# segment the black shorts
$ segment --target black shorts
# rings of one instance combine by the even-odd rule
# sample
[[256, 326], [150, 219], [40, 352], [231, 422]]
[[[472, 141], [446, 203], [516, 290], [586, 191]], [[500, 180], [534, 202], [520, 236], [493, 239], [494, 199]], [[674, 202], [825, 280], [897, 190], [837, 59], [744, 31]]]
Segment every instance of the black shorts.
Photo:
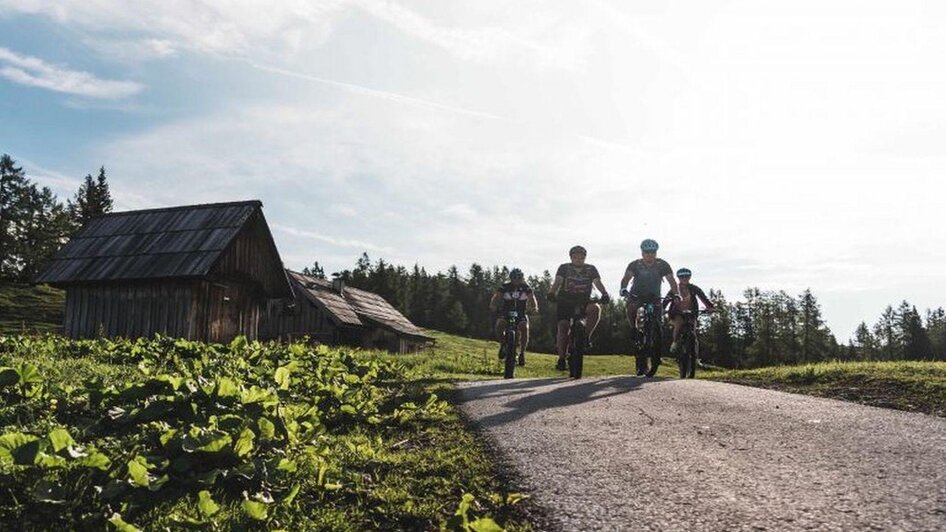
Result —
[[581, 308], [581, 316], [585, 316], [585, 309], [590, 300], [576, 301], [558, 300], [556, 311], [558, 321], [569, 320], [577, 313], [576, 308]]

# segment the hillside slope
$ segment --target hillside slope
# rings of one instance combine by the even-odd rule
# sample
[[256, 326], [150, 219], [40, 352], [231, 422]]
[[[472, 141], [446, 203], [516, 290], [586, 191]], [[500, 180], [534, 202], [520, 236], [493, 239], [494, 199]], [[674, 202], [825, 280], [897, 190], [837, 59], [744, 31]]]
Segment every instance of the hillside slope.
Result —
[[31, 286], [27, 284], [2, 281], [0, 285], [0, 333], [37, 332], [56, 332], [62, 324], [65, 299], [65, 293], [60, 290], [46, 286]]

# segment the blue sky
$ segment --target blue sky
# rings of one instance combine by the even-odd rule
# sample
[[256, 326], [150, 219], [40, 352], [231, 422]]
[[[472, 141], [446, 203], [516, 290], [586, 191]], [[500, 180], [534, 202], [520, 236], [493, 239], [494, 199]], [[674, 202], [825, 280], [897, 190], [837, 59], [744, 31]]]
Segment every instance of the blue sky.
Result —
[[259, 197], [287, 266], [299, 269], [317, 259], [330, 271], [350, 267], [362, 251], [403, 265], [417, 262], [433, 270], [470, 263], [519, 265], [529, 272], [554, 269], [574, 242], [585, 244], [612, 292], [643, 237], [657, 238], [669, 263], [695, 270], [694, 283], [722, 289], [733, 300], [747, 285], [798, 293], [809, 286], [821, 300], [829, 326], [845, 341], [860, 320], [874, 321], [885, 305], [907, 299], [922, 309], [946, 304], [946, 230], [941, 220], [946, 112], [946, 8], [930, 2], [622, 2], [289, 0], [280, 2], [230, 1], [0, 0], [0, 148], [21, 162], [33, 178], [68, 197], [84, 175], [106, 165], [119, 210]]

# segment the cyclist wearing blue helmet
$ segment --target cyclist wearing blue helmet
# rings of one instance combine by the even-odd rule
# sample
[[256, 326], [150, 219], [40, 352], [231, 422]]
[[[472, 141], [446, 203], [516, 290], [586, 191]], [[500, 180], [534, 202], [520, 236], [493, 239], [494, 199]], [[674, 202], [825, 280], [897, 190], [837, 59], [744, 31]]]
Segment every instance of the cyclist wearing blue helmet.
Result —
[[[632, 334], [632, 341], [636, 344], [640, 335], [637, 329], [637, 311], [643, 305], [647, 303], [661, 304], [661, 292], [662, 282], [666, 279], [670, 286], [672, 293], [676, 293], [678, 289], [671, 266], [665, 260], [657, 258], [658, 243], [652, 239], [645, 239], [640, 246], [642, 257], [629, 263], [624, 276], [621, 281], [621, 295], [628, 298], [627, 305], [627, 315]], [[648, 372], [646, 359], [642, 357], [637, 357], [637, 369], [638, 375], [652, 375], [659, 364], [659, 357], [652, 361], [653, 366]], [[631, 283], [630, 291], [626, 288]]]
[[[518, 324], [520, 343], [520, 351], [518, 359], [518, 365], [525, 366], [525, 358], [524, 354], [529, 340], [529, 324], [527, 312], [534, 312], [538, 310], [537, 300], [533, 290], [526, 282], [523, 272], [519, 268], [515, 268], [509, 272], [510, 281], [503, 284], [495, 290], [490, 302], [490, 309], [495, 312], [499, 311], [499, 305], [501, 301], [503, 311], [516, 310], [521, 318]], [[505, 315], [501, 314], [497, 318], [495, 324], [496, 336], [500, 343], [499, 358], [503, 358], [504, 352], [502, 347], [504, 343], [507, 325]]]
[[690, 311], [695, 317], [698, 311], [698, 300], [702, 302], [708, 312], [713, 312], [716, 308], [701, 288], [689, 282], [693, 273], [687, 268], [680, 268], [676, 274], [679, 280], [679, 298], [666, 298], [664, 304], [669, 306], [669, 315], [673, 328], [673, 342], [670, 348], [671, 353], [676, 354], [678, 349], [678, 342], [684, 321], [683, 311]]

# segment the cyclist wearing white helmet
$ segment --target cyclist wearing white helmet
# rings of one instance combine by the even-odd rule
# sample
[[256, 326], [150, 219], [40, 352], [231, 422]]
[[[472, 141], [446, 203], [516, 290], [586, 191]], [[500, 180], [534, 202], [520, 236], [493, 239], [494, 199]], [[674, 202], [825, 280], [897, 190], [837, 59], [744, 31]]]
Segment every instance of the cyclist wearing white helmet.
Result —
[[[647, 303], [655, 303], [660, 304], [662, 282], [666, 279], [670, 285], [672, 293], [676, 293], [678, 289], [671, 266], [665, 260], [657, 258], [658, 243], [652, 239], [645, 239], [640, 246], [642, 257], [629, 263], [620, 284], [621, 288], [620, 294], [627, 298], [627, 317], [632, 331], [632, 340], [636, 346], [639, 336], [636, 323], [638, 308]], [[652, 368], [648, 372], [646, 359], [639, 356], [637, 360], [637, 372], [639, 376], [644, 374], [653, 375], [659, 362], [659, 355], [652, 362]], [[631, 288], [627, 289], [628, 284], [633, 280]]]
[[519, 268], [515, 268], [510, 271], [510, 281], [503, 284], [495, 290], [489, 304], [491, 310], [497, 313], [501, 301], [503, 313], [498, 316], [495, 323], [496, 336], [500, 343], [499, 358], [503, 359], [504, 351], [502, 347], [504, 343], [507, 325], [504, 311], [517, 310], [520, 317], [518, 326], [520, 341], [520, 351], [518, 359], [518, 365], [525, 366], [525, 358], [524, 354], [529, 340], [529, 324], [527, 312], [533, 312], [538, 310], [538, 304], [533, 290], [526, 282], [523, 272]]
[[577, 307], [585, 307], [586, 325], [589, 342], [600, 320], [601, 310], [599, 305], [590, 301], [593, 286], [601, 293], [600, 303], [608, 304], [610, 299], [595, 266], [585, 263], [587, 252], [583, 246], [574, 246], [569, 251], [570, 262], [562, 264], [557, 269], [554, 281], [547, 296], [550, 302], [557, 302], [557, 349], [559, 357], [556, 366], [558, 370], [566, 370], [565, 354], [567, 350], [569, 321]]

